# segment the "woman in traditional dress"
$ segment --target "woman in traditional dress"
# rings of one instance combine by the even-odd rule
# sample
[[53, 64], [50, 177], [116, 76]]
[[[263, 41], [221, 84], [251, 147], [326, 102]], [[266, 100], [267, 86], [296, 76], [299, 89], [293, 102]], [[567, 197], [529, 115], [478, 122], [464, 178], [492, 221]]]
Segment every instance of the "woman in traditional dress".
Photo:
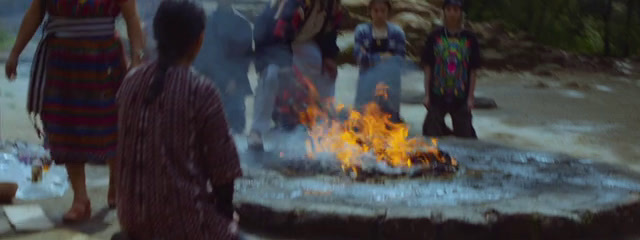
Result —
[[[43, 124], [45, 146], [49, 149], [56, 164], [65, 164], [74, 194], [73, 203], [70, 210], [64, 215], [64, 221], [73, 222], [88, 220], [91, 215], [91, 208], [85, 182], [85, 164], [110, 162], [115, 156], [117, 136], [117, 111], [115, 103], [115, 95], [121, 82], [127, 71], [127, 65], [121, 41], [115, 30], [115, 19], [121, 12], [126, 22], [132, 53], [131, 66], [139, 64], [142, 57], [141, 51], [143, 44], [141, 29], [134, 0], [33, 0], [26, 13], [6, 67], [6, 73], [10, 80], [15, 78], [17, 62], [21, 53], [36, 31], [48, 12], [48, 18], [44, 25], [44, 34], [36, 52], [32, 67], [28, 104], [28, 111], [36, 123], [38, 115]], [[108, 204], [113, 207], [115, 199], [115, 189], [109, 184]]]
[[158, 59], [133, 70], [125, 79], [117, 97], [119, 109], [119, 140], [116, 169], [119, 175], [117, 182], [118, 193], [117, 198], [119, 222], [125, 235], [133, 239], [187, 239], [191, 240], [228, 239], [236, 238], [234, 231], [235, 224], [232, 201], [234, 188], [234, 180], [241, 175], [239, 157], [225, 117], [220, 96], [212, 81], [197, 72], [191, 66], [202, 46], [205, 26], [205, 14], [202, 8], [189, 1], [179, 0], [165, 0], [160, 5], [154, 20], [154, 33], [157, 44]]
[[[354, 54], [360, 69], [360, 73], [356, 97], [356, 106], [360, 107], [371, 102], [376, 101], [386, 113], [391, 114], [391, 120], [395, 122], [399, 122], [400, 98], [401, 83], [400, 78], [401, 70], [405, 55], [405, 34], [401, 27], [388, 21], [389, 14], [392, 9], [391, 0], [371, 0], [369, 4], [369, 8], [372, 19], [371, 23], [363, 23], [357, 26], [355, 32], [355, 39]], [[376, 94], [386, 95], [380, 96], [376, 100]], [[386, 94], [381, 94], [381, 91], [386, 91]]]

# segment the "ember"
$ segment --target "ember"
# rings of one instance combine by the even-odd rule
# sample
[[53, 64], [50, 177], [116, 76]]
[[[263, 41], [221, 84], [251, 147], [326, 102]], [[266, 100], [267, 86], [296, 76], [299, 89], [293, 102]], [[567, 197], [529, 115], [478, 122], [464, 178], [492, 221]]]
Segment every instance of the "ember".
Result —
[[[387, 86], [379, 83], [375, 91], [377, 100], [368, 104], [361, 110], [347, 109], [341, 104], [335, 104], [333, 100], [317, 101], [319, 95], [309, 79], [303, 77], [303, 81], [308, 88], [310, 100], [307, 104], [305, 109], [299, 112], [299, 119], [308, 129], [311, 140], [307, 141], [306, 145], [308, 157], [312, 158], [319, 153], [333, 153], [341, 163], [343, 170], [357, 179], [362, 172], [368, 175], [414, 175], [429, 171], [453, 172], [458, 169], [456, 160], [439, 150], [437, 146], [437, 140], [432, 138], [430, 143], [422, 138], [408, 138], [409, 128], [406, 124], [393, 122], [390, 115], [383, 111], [384, 102], [388, 97]], [[339, 116], [346, 116], [340, 120]]]

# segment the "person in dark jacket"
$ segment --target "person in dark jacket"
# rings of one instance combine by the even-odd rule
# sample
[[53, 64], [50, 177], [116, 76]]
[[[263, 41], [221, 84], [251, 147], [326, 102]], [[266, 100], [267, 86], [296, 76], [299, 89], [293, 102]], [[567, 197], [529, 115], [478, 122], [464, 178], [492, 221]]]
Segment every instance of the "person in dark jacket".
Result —
[[249, 146], [254, 149], [262, 149], [262, 135], [271, 128], [271, 118], [275, 108], [277, 112], [296, 118], [297, 114], [295, 110], [308, 94], [310, 90], [298, 81], [294, 86], [282, 87], [283, 69], [290, 68], [300, 76], [304, 76], [312, 82], [321, 97], [326, 98], [333, 96], [337, 69], [335, 61], [339, 51], [336, 41], [340, 22], [342, 17], [340, 0], [272, 0], [256, 21], [254, 32], [256, 51], [256, 70], [261, 75], [256, 93], [252, 127], [249, 136]]
[[214, 81], [221, 93], [224, 105], [225, 112], [230, 123], [232, 132], [237, 133], [244, 133], [246, 123], [245, 110], [245, 97], [252, 94], [250, 83], [247, 75], [253, 56], [253, 48], [252, 43], [253, 39], [251, 25], [249, 21], [240, 13], [231, 6], [232, 0], [219, 0], [217, 9], [208, 17], [208, 21], [205, 33], [205, 44], [194, 65], [200, 72]]
[[[444, 136], [453, 133], [456, 137], [469, 138], [477, 138], [475, 130], [472, 124], [472, 115], [471, 110], [473, 109], [477, 70], [481, 65], [481, 56], [478, 41], [474, 33], [463, 28], [463, 15], [462, 10], [463, 4], [461, 0], [445, 0], [443, 5], [445, 21], [445, 26], [434, 31], [428, 37], [422, 57], [425, 75], [425, 89], [426, 95], [424, 104], [428, 111], [423, 127], [423, 135], [434, 137]], [[452, 119], [453, 132], [446, 126], [444, 120], [446, 114], [450, 114]]]

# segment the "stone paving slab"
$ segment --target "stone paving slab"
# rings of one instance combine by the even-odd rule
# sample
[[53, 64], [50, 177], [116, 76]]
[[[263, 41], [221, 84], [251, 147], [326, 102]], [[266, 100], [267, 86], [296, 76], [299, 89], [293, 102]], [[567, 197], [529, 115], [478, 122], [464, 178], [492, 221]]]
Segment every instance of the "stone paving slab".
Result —
[[99, 240], [99, 238], [95, 238], [83, 233], [76, 232], [71, 230], [63, 229], [56, 229], [56, 230], [25, 235], [5, 238], [2, 240]]
[[49, 229], [54, 228], [54, 224], [46, 215], [44, 211], [40, 205], [33, 204], [29, 205], [9, 205], [3, 207], [5, 213], [12, 225], [15, 227], [16, 231], [40, 231]]
[[8, 219], [4, 213], [4, 211], [0, 209], [0, 235], [10, 232], [12, 229], [11, 225]]

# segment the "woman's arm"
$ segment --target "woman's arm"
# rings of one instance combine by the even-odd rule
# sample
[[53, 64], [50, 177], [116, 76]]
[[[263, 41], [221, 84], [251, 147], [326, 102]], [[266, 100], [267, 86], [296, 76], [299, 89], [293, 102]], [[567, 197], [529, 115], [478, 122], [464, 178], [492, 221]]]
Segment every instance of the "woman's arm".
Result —
[[121, 4], [122, 14], [127, 26], [127, 31], [130, 43], [131, 59], [131, 67], [135, 67], [141, 63], [144, 53], [144, 48], [145, 44], [139, 16], [137, 11], [136, 2], [135, 0], [126, 0]]
[[[25, 14], [22, 21], [15, 43], [10, 53], [9, 62], [17, 62], [20, 55], [28, 43], [33, 37], [38, 28], [42, 22], [44, 18], [45, 14], [45, 6], [43, 6], [43, 1], [37, 0], [33, 0], [29, 8]], [[15, 74], [15, 72], [9, 72], [8, 68], [7, 75]]]
[[229, 220], [233, 220], [234, 206], [233, 208], [234, 181], [231, 182], [224, 185], [215, 186], [213, 190], [216, 198], [216, 207], [221, 216], [227, 217]]
[[196, 100], [199, 106], [196, 113], [200, 120], [195, 122], [197, 125], [199, 139], [198, 143], [202, 145], [202, 168], [205, 174], [210, 180], [216, 200], [216, 204], [220, 214], [226, 216], [232, 216], [233, 181], [242, 175], [238, 154], [235, 144], [228, 127], [219, 93], [212, 84], [203, 84], [196, 96]]

